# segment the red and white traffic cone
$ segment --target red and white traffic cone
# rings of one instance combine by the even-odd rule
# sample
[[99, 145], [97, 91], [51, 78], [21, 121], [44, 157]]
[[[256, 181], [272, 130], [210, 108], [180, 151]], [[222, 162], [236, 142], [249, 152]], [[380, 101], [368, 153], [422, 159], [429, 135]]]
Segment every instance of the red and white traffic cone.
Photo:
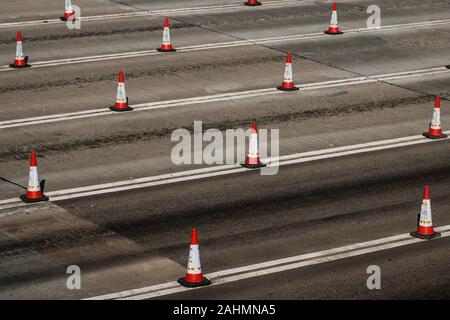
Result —
[[293, 81], [292, 62], [292, 57], [290, 52], [289, 51], [286, 58], [286, 62], [284, 76], [283, 81], [281, 85], [277, 87], [278, 90], [287, 91], [292, 91], [299, 90], [299, 88], [295, 86]]
[[249, 6], [257, 6], [261, 5], [261, 2], [260, 2], [256, 0], [249, 0], [246, 2], [244, 2], [244, 5]]
[[128, 98], [126, 94], [125, 87], [124, 75], [122, 69], [119, 73], [118, 85], [117, 89], [117, 93], [115, 101], [115, 105], [110, 107], [111, 110], [119, 112], [128, 111], [133, 110], [133, 108], [129, 107], [128, 102]]
[[17, 34], [16, 54], [14, 63], [9, 65], [11, 66], [9, 67], [16, 68], [23, 68], [31, 66], [27, 63], [28, 61], [28, 56], [24, 56], [23, 52], [22, 37], [20, 30]]
[[32, 151], [30, 156], [29, 171], [29, 178], [27, 190], [26, 194], [20, 196], [20, 199], [27, 203], [31, 203], [35, 202], [46, 201], [50, 199], [43, 194], [43, 190], [41, 188], [40, 181], [39, 183], [36, 155], [35, 151]]
[[199, 245], [197, 229], [192, 229], [190, 246], [189, 253], [189, 257], [186, 276], [177, 280], [182, 285], [186, 287], [194, 287], [205, 286], [211, 284], [210, 280], [204, 277], [202, 273], [201, 263], [200, 260]]
[[262, 163], [261, 164], [258, 148], [258, 136], [256, 123], [257, 122], [253, 121], [252, 126], [252, 130], [249, 143], [249, 151], [246, 158], [244, 163], [241, 163], [241, 165], [247, 168], [255, 168], [264, 167], [267, 165]]
[[326, 34], [335, 35], [343, 34], [344, 33], [339, 30], [338, 24], [337, 11], [337, 6], [335, 1], [333, 4], [331, 17], [331, 21], [329, 27], [330, 28], [326, 31], [325, 32]]
[[163, 39], [162, 40], [161, 46], [157, 50], [161, 52], [173, 52], [177, 50], [175, 49], [174, 49], [171, 43], [170, 37], [170, 33], [169, 22], [168, 18], [166, 17], [164, 21]]
[[440, 97], [436, 95], [435, 101], [435, 105], [432, 120], [429, 126], [429, 128], [428, 132], [424, 132], [423, 135], [428, 138], [433, 139], [438, 139], [447, 138], [447, 135], [442, 133], [442, 131], [440, 119]]
[[410, 235], [417, 238], [426, 239], [431, 239], [440, 236], [440, 233], [434, 231], [432, 223], [431, 203], [430, 196], [429, 186], [425, 184], [424, 188], [424, 192], [422, 204], [421, 211], [419, 218], [417, 229], [415, 232], [411, 232]]
[[74, 19], [75, 17], [75, 11], [73, 10], [71, 0], [65, 0], [65, 9], [63, 17], [61, 17], [59, 18], [63, 21], [66, 21], [70, 19]]

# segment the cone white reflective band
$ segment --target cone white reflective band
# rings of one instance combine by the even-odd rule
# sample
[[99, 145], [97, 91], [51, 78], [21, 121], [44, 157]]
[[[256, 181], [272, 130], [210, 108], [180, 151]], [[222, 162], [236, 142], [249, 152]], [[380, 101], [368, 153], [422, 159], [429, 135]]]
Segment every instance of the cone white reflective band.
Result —
[[162, 43], [165, 45], [169, 45], [170, 43], [170, 31], [168, 27], [164, 27], [163, 34], [163, 38]]
[[249, 151], [248, 156], [251, 157], [257, 157], [258, 155], [258, 140], [257, 133], [252, 133], [250, 137], [249, 147]]
[[28, 186], [28, 191], [35, 192], [41, 191], [40, 190], [40, 188], [38, 176], [38, 172], [37, 167], [33, 166], [30, 167]]
[[72, 7], [71, 0], [65, 0], [65, 12], [68, 13], [72, 13], [73, 11]]
[[337, 15], [337, 11], [332, 11], [331, 20], [330, 25], [333, 27], [337, 27], [338, 23]]
[[17, 41], [16, 50], [16, 60], [22, 60], [24, 59], [23, 50], [22, 41]]
[[432, 120], [430, 128], [433, 129], [439, 129], [441, 128], [440, 117], [440, 108], [435, 108], [433, 114]]
[[118, 84], [117, 91], [116, 102], [120, 103], [124, 103], [127, 102], [125, 87], [125, 84], [120, 82]]
[[199, 251], [199, 245], [197, 244], [192, 244], [190, 245], [189, 258], [187, 268], [187, 273], [190, 274], [200, 274], [202, 273], [200, 260]]
[[286, 65], [284, 75], [284, 82], [293, 82], [293, 78], [292, 65], [291, 63], [286, 63]]
[[419, 225], [423, 227], [431, 227], [432, 225], [431, 205], [431, 201], [428, 199], [424, 199], [422, 203], [421, 212], [420, 216]]

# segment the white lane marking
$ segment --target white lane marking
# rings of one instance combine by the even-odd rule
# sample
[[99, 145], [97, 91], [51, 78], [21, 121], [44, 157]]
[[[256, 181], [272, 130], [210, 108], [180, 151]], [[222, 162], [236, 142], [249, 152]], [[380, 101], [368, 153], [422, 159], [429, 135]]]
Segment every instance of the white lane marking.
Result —
[[[110, 183], [75, 188], [56, 191], [46, 192], [51, 201], [58, 201], [78, 198], [143, 188], [208, 178], [245, 172], [250, 170], [242, 167], [238, 164], [233, 165], [225, 165], [185, 171], [169, 174], [127, 180]], [[404, 137], [347, 146], [306, 152], [282, 156], [278, 158], [271, 158], [261, 160], [271, 166], [280, 165], [281, 166], [321, 160], [351, 155], [415, 145], [440, 141], [429, 139], [415, 134], [414, 136]], [[32, 204], [25, 204], [17, 198], [0, 200], [0, 210], [14, 208], [17, 206], [34, 205]], [[444, 133], [449, 134], [450, 130]], [[448, 140], [448, 138], [441, 140]]]
[[[212, 95], [172, 100], [160, 101], [130, 105], [134, 108], [134, 112], [161, 109], [215, 102], [220, 102], [278, 94], [285, 93], [274, 88], [252, 90]], [[380, 75], [335, 80], [297, 85], [301, 89], [299, 92], [310, 90], [314, 90], [344, 86], [358, 85], [377, 82], [378, 81], [387, 81], [414, 77], [435, 75], [445, 73], [450, 73], [450, 70], [445, 67], [436, 67], [432, 68]], [[0, 121], [0, 129], [19, 127], [64, 121], [110, 115], [120, 115], [112, 111], [105, 107], [101, 109], [84, 110], [83, 111], [57, 114], [35, 117]]]
[[[421, 239], [413, 238], [407, 233], [379, 239], [321, 251], [317, 252], [299, 255], [255, 264], [206, 274], [205, 276], [212, 280], [212, 285], [217, 285], [270, 274], [291, 270], [299, 268], [356, 256], [399, 247], [415, 243], [426, 241]], [[146, 299], [191, 290], [181, 286], [175, 281], [165, 283], [98, 296], [87, 298], [86, 300], [127, 299], [135, 300], [138, 299]], [[436, 231], [441, 232], [441, 238], [450, 236], [450, 225], [435, 228]]]
[[[83, 22], [90, 21], [112, 20], [115, 19], [127, 18], [142, 17], [156, 15], [154, 16], [163, 15], [173, 15], [189, 13], [196, 13], [212, 11], [221, 11], [224, 9], [240, 9], [247, 8], [241, 3], [237, 3], [235, 4], [230, 4], [216, 5], [186, 8], [154, 10], [146, 10], [122, 13], [101, 15], [89, 16], [82, 16], [79, 20]], [[0, 23], [0, 28], [24, 27], [42, 25], [59, 24], [66, 23], [58, 19], [48, 19], [44, 20], [21, 21], [17, 22]], [[287, 4], [297, 4], [301, 5], [314, 2], [315, 1], [303, 0], [276, 0], [274, 1], [265, 1], [263, 8]]]
[[[330, 37], [322, 32], [296, 35], [252, 39], [233, 41], [182, 47], [178, 47], [178, 52], [185, 52], [214, 49], [263, 44], [299, 40], [319, 38], [328, 38]], [[132, 58], [163, 54], [155, 50], [139, 51], [91, 56], [44, 61], [30, 62], [31, 67], [27, 69], [75, 64], [93, 62], [112, 60], [117, 59]], [[441, 25], [445, 25], [450, 23], [450, 19], [445, 20], [440, 20], [385, 26], [378, 29], [374, 29], [360, 28], [347, 30], [345, 34], [351, 34], [368, 33], [393, 30], [405, 29], [421, 27], [429, 27]], [[13, 71], [23, 70], [22, 69], [12, 68], [8, 65], [4, 65], [0, 67], [0, 72]]]
[[[222, 171], [239, 168], [239, 164], [234, 164], [230, 165], [224, 165], [208, 167], [154, 176], [140, 178], [108, 183], [101, 184], [83, 187], [74, 188], [51, 192], [53, 196], [103, 189], [121, 186], [125, 186], [133, 184], [137, 184], [154, 181], [159, 181], [179, 177], [192, 176], [198, 174], [202, 174], [211, 172]], [[383, 140], [359, 144], [323, 149], [287, 155], [271, 158], [263, 159], [264, 162], [270, 162], [283, 161], [320, 155], [330, 154], [344, 151], [348, 151], [385, 145], [392, 145], [397, 143], [421, 140], [426, 140], [422, 135], [413, 135], [415, 136], [410, 136]], [[4, 200], [0, 200], [0, 204], [8, 204], [18, 201], [15, 199], [8, 199]]]

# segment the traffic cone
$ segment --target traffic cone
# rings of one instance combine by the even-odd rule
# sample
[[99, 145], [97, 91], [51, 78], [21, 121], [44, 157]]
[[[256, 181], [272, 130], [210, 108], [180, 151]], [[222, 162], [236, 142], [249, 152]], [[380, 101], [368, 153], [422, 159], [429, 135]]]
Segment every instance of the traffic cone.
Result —
[[129, 107], [128, 102], [128, 98], [126, 94], [125, 87], [124, 75], [122, 69], [119, 73], [118, 85], [117, 89], [117, 93], [115, 101], [115, 105], [110, 107], [111, 110], [119, 112], [133, 110], [133, 108]]
[[186, 287], [196, 287], [210, 285], [211, 281], [203, 276], [201, 267], [199, 249], [199, 244], [197, 230], [196, 228], [192, 228], [191, 239], [189, 253], [189, 257], [186, 276], [177, 280], [182, 285]]
[[267, 165], [261, 163], [259, 155], [258, 146], [258, 136], [256, 123], [257, 122], [253, 121], [252, 126], [252, 132], [250, 137], [249, 146], [249, 151], [244, 163], [241, 163], [241, 165], [247, 168], [257, 168], [266, 166]]
[[28, 61], [28, 56], [24, 57], [23, 51], [22, 38], [22, 36], [20, 30], [17, 34], [16, 54], [15, 60], [13, 64], [10, 64], [10, 67], [15, 68], [23, 68], [31, 66], [27, 63]]
[[29, 167], [30, 165], [29, 178], [27, 192], [25, 195], [20, 196], [20, 199], [27, 203], [31, 203], [35, 202], [46, 201], [50, 199], [43, 194], [43, 190], [41, 188], [40, 181], [39, 183], [37, 164], [36, 155], [35, 151], [31, 151], [30, 160]]
[[409, 233], [410, 235], [417, 238], [426, 239], [431, 239], [440, 236], [440, 233], [434, 231], [432, 223], [431, 204], [429, 186], [425, 184], [424, 188], [424, 192], [421, 210], [418, 221], [417, 231]]
[[325, 32], [326, 34], [335, 35], [342, 34], [344, 33], [340, 31], [338, 26], [337, 11], [337, 6], [335, 1], [333, 4], [333, 5], [331, 17], [331, 21], [329, 27], [330, 28], [326, 31]]
[[299, 90], [299, 88], [294, 85], [293, 79], [292, 64], [292, 59], [291, 54], [289, 51], [286, 58], [286, 62], [284, 76], [283, 81], [281, 85], [277, 87], [278, 90], [287, 91], [292, 91]]
[[261, 5], [261, 2], [260, 2], [256, 0], [249, 0], [246, 2], [244, 2], [244, 5], [249, 6], [257, 6]]
[[63, 21], [66, 21], [72, 18], [75, 18], [75, 12], [72, 7], [71, 0], [65, 0], [65, 7], [64, 16], [59, 18]]
[[428, 132], [424, 132], [423, 135], [428, 138], [433, 139], [438, 139], [447, 138], [447, 135], [443, 134], [442, 132], [440, 120], [440, 97], [436, 95], [435, 101], [435, 105], [432, 120], [429, 126], [429, 128]]
[[177, 50], [175, 49], [174, 49], [171, 43], [170, 37], [170, 33], [169, 22], [168, 18], [166, 17], [164, 21], [164, 25], [163, 36], [161, 47], [157, 49], [158, 51], [163, 52], [173, 52]]

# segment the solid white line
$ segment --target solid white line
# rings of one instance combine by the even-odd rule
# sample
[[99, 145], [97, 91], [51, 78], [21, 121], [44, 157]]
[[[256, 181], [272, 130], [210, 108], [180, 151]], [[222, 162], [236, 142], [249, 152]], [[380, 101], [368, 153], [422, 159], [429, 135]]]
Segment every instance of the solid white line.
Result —
[[[161, 109], [215, 102], [221, 102], [277, 94], [285, 93], [274, 88], [268, 88], [245, 91], [211, 95], [205, 96], [153, 102], [129, 105], [134, 108], [134, 112]], [[415, 70], [384, 75], [380, 75], [342, 79], [298, 85], [301, 90], [298, 92], [344, 86], [358, 85], [377, 82], [423, 76], [427, 76], [445, 73], [450, 73], [450, 70], [445, 67], [437, 67], [427, 69]], [[19, 127], [79, 119], [83, 119], [93, 117], [111, 115], [121, 115], [106, 108], [96, 109], [34, 117], [0, 121], [0, 129]]]
[[[290, 41], [319, 38], [329, 38], [330, 36], [321, 32], [315, 33], [274, 37], [224, 42], [183, 47], [178, 47], [178, 52], [185, 52], [215, 49], [226, 48], [240, 46], [256, 45], [279, 42], [286, 41]], [[156, 50], [146, 50], [142, 51], [128, 52], [122, 53], [91, 56], [70, 58], [65, 59], [31, 62], [31, 67], [27, 69], [75, 64], [101, 61], [157, 55], [162, 54]], [[398, 25], [384, 26], [378, 29], [374, 29], [360, 28], [347, 30], [344, 34], [353, 34], [377, 32], [412, 28], [423, 27], [429, 27], [448, 24], [450, 23], [450, 19], [445, 20], [440, 20], [402, 24]], [[0, 67], [0, 72], [14, 71], [23, 70], [23, 69], [12, 68], [8, 65], [4, 65]]]
[[[175, 173], [141, 178], [75, 188], [56, 191], [46, 192], [51, 201], [58, 201], [72, 199], [116, 192], [126, 191], [187, 181], [191, 181], [208, 178], [245, 172], [250, 170], [242, 167], [238, 164], [232, 165], [222, 165], [193, 170], [184, 171]], [[441, 141], [437, 140], [428, 139], [422, 136], [416, 135], [412, 136], [385, 140], [353, 145], [341, 147], [318, 150], [282, 156], [278, 158], [263, 159], [262, 161], [267, 163], [268, 167], [289, 165], [328, 159], [345, 156], [415, 145]], [[24, 204], [19, 198], [0, 200], [0, 210], [13, 208], [31, 204]], [[450, 131], [445, 131], [447, 135]]]
[[[211, 273], [204, 275], [212, 281], [212, 285], [217, 285], [290, 270], [351, 257], [399, 247], [411, 244], [426, 241], [412, 237], [407, 233], [384, 238], [321, 251], [289, 257], [221, 271]], [[179, 285], [176, 281], [135, 289], [88, 298], [86, 300], [127, 299], [135, 300], [140, 299], [147, 299], [189, 290], [193, 290]], [[441, 233], [441, 238], [450, 236], [450, 225], [439, 227], [434, 229]]]
[[[235, 4], [229, 4], [205, 6], [188, 8], [153, 10], [147, 10], [112, 14], [89, 16], [82, 16], [80, 19], [81, 22], [92, 21], [111, 20], [115, 19], [139, 17], [165, 15], [174, 15], [190, 13], [196, 13], [212, 11], [221, 11], [224, 9], [240, 9], [247, 8], [241, 3], [237, 3]], [[0, 23], [0, 28], [24, 27], [31, 26], [44, 25], [59, 24], [66, 23], [58, 19], [47, 19], [45, 20], [22, 21], [16, 22]], [[263, 8], [288, 4], [297, 4], [301, 5], [315, 1], [303, 0], [276, 0], [274, 1], [265, 1]]]

